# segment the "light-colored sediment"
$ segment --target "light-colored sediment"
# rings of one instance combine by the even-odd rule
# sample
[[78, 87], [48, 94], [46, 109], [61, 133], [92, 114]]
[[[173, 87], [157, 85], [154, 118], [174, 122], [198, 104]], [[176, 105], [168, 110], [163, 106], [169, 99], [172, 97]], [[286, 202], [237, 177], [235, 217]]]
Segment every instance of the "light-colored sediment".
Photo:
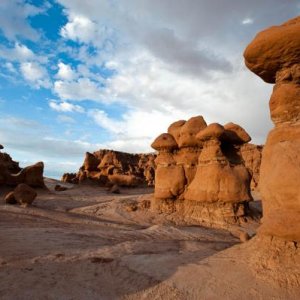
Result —
[[[160, 299], [299, 299], [300, 289], [296, 287], [295, 280], [274, 276], [267, 280], [269, 272], [275, 273], [266, 256], [255, 259], [255, 238], [246, 243], [240, 244], [238, 239], [227, 231], [188, 225], [179, 219], [177, 225], [172, 221], [172, 215], [154, 214], [148, 209], [153, 190], [149, 188], [143, 189], [121, 189], [121, 193], [117, 195], [108, 192], [104, 189], [91, 186], [74, 186], [68, 185], [69, 189], [62, 192], [55, 192], [56, 181], [46, 180], [50, 191], [40, 189], [33, 206], [25, 208], [17, 206], [6, 205], [2, 201], [0, 207], [0, 279], [0, 299]], [[258, 224], [246, 224], [242, 227], [231, 227], [232, 233], [237, 236], [239, 232], [252, 232]], [[284, 275], [285, 268], [292, 268], [292, 265], [283, 265], [281, 271]], [[277, 251], [283, 245], [277, 242]], [[295, 253], [299, 256], [299, 249], [294, 248]], [[1, 190], [1, 196], [9, 190]], [[265, 264], [258, 264], [261, 259]]]

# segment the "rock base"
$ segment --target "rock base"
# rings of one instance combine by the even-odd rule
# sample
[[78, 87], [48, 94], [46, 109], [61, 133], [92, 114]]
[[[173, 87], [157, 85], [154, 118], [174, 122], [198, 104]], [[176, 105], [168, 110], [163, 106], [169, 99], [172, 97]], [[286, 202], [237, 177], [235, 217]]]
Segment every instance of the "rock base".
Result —
[[266, 281], [275, 283], [284, 288], [300, 287], [300, 242], [289, 242], [279, 238], [261, 235], [258, 235], [246, 244], [249, 256], [247, 260], [256, 276]]
[[156, 212], [161, 213], [169, 214], [176, 213], [182, 216], [187, 223], [192, 224], [202, 225], [212, 227], [227, 227], [227, 225], [235, 224], [239, 224], [243, 222], [249, 213], [249, 206], [248, 202], [232, 203], [213, 202], [213, 203], [185, 200], [159, 199], [153, 198], [151, 204], [151, 210]]

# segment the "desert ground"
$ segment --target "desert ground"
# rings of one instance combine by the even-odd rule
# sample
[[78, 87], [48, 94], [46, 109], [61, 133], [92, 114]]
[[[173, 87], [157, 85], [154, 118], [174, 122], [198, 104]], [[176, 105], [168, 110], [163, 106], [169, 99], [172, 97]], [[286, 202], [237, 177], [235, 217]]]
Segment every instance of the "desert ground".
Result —
[[[32, 206], [26, 207], [5, 205], [2, 200], [0, 207], [0, 279], [0, 299], [176, 299], [299, 299], [300, 289], [292, 289], [261, 277], [248, 260], [252, 250], [251, 243], [256, 238], [242, 244], [237, 237], [241, 228], [216, 229], [190, 225], [186, 222], [175, 217], [152, 213], [148, 208], [153, 192], [152, 188], [121, 189], [121, 194], [110, 194], [106, 189], [93, 186], [62, 184], [70, 189], [63, 192], [55, 192], [54, 187], [59, 181], [46, 179], [47, 190], [38, 190], [38, 196]], [[259, 223], [254, 221], [246, 223], [242, 229], [252, 235]], [[10, 190], [2, 188], [1, 198]]]

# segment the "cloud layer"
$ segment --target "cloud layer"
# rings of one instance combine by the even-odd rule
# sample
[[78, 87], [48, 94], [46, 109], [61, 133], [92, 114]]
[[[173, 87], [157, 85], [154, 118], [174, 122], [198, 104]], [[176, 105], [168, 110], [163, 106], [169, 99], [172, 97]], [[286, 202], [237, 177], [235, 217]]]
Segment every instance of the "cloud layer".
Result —
[[[123, 0], [72, 0], [40, 1], [39, 5], [23, 0], [2, 0], [0, 6], [0, 61], [4, 67], [0, 74], [0, 86], [3, 92], [0, 108], [4, 112], [0, 126], [0, 142], [21, 161], [44, 160], [47, 164], [47, 172], [51, 174], [77, 169], [85, 152], [105, 148], [134, 152], [151, 152], [150, 143], [160, 133], [166, 131], [169, 124], [179, 119], [187, 119], [195, 115], [203, 115], [207, 122], [226, 123], [230, 121], [241, 124], [251, 135], [255, 143], [264, 143], [267, 133], [272, 126], [269, 116], [268, 101], [272, 86], [266, 84], [245, 68], [242, 54], [244, 49], [258, 31], [264, 28], [284, 21], [299, 14], [298, 0], [268, 0], [262, 1], [230, 0], [226, 1], [208, 0]], [[14, 100], [14, 110], [7, 104]]]

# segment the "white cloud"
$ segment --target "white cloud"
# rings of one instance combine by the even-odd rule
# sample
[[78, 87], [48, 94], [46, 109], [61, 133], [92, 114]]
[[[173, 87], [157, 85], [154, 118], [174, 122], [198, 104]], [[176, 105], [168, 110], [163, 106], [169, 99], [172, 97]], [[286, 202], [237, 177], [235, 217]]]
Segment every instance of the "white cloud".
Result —
[[242, 22], [243, 25], [253, 24], [254, 20], [251, 18], [245, 18]]
[[107, 113], [101, 110], [90, 110], [88, 113], [89, 116], [93, 118], [96, 123], [97, 124], [103, 128], [115, 134], [119, 134], [123, 132], [124, 129], [123, 126], [124, 125], [122, 121], [120, 121], [114, 120], [108, 117]]
[[51, 86], [46, 68], [36, 62], [23, 62], [25, 63], [21, 63], [20, 68], [22, 74], [25, 79], [36, 88], [44, 87], [45, 88], [50, 88]]
[[93, 22], [87, 18], [83, 16], [73, 16], [70, 21], [61, 29], [60, 34], [65, 38], [76, 41], [88, 43], [94, 40], [94, 39], [97, 35], [97, 24]]
[[49, 3], [47, 3], [42, 7], [37, 7], [24, 1], [20, 0], [1, 0], [0, 7], [0, 28], [6, 37], [11, 40], [15, 40], [20, 37], [35, 41], [39, 38], [40, 34], [34, 29], [29, 25], [28, 19], [29, 17], [44, 13], [49, 7]]
[[15, 74], [17, 72], [14, 66], [11, 62], [6, 62], [5, 65], [6, 69], [10, 72]]
[[57, 78], [64, 80], [71, 81], [77, 78], [77, 74], [76, 73], [72, 68], [71, 66], [63, 63], [64, 62], [59, 62], [58, 65], [58, 71], [56, 75]]
[[60, 112], [74, 112], [83, 113], [85, 112], [84, 108], [78, 105], [75, 105], [68, 102], [62, 101], [64, 102], [58, 102], [54, 100], [50, 100], [52, 101], [49, 101], [49, 106], [54, 110]]
[[9, 47], [0, 46], [0, 55], [1, 57], [10, 61], [22, 62], [35, 61], [41, 63], [47, 63], [48, 61], [47, 57], [43, 56], [36, 55], [34, 52], [25, 45], [18, 42], [14, 44], [14, 47], [8, 48]]
[[54, 83], [54, 90], [61, 99], [68, 100], [76, 100], [78, 101], [83, 100], [104, 101], [103, 92], [104, 94], [104, 89], [101, 85], [101, 82], [97, 82], [93, 81], [88, 78], [80, 78], [76, 81], [65, 81], [59, 80]]

